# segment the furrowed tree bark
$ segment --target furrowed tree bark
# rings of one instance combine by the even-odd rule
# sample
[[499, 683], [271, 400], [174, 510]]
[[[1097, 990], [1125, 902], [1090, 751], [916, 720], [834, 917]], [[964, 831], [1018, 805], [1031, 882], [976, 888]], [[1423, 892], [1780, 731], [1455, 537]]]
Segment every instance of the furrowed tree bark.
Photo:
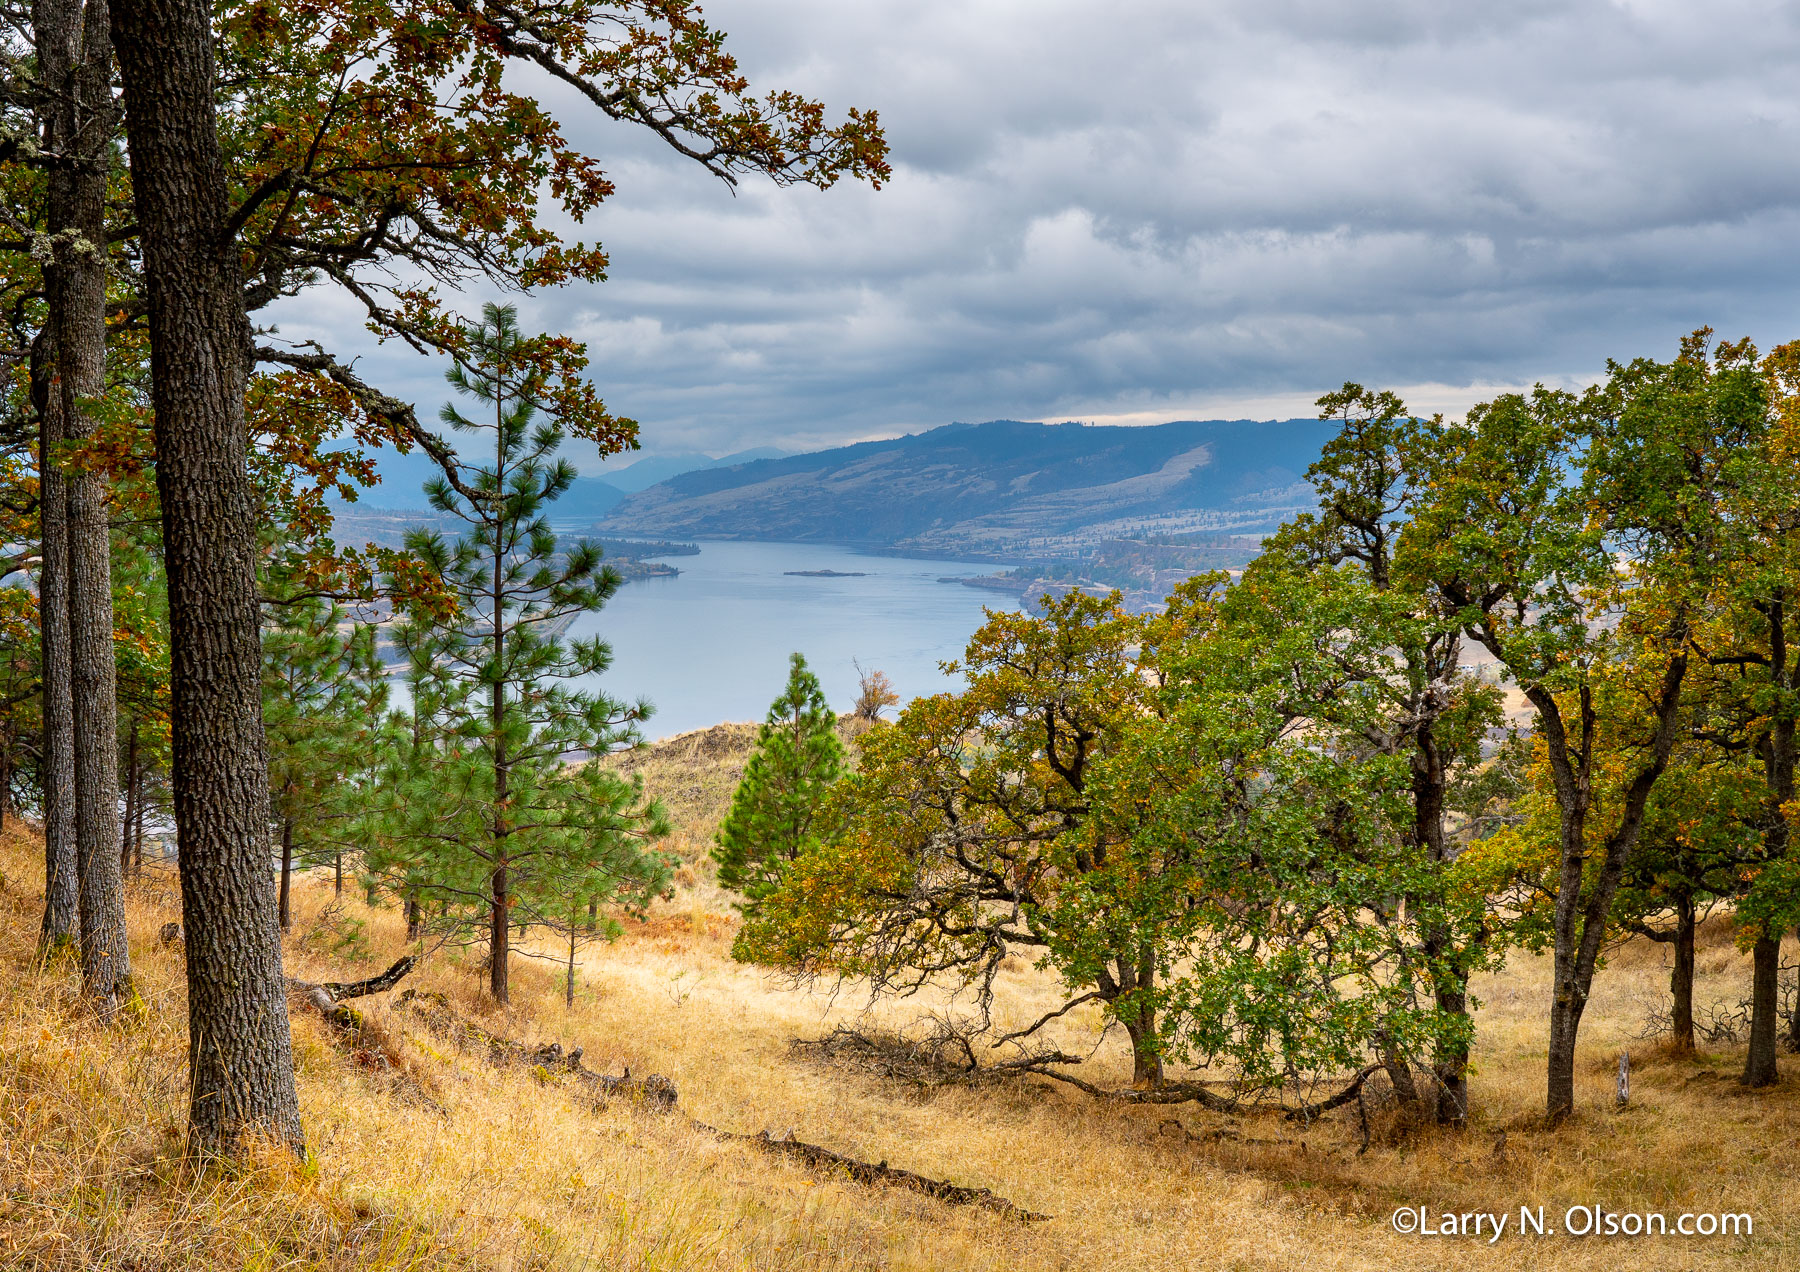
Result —
[[66, 492], [56, 458], [63, 439], [63, 407], [60, 393], [50, 384], [54, 342], [47, 332], [34, 341], [32, 352], [32, 393], [39, 420], [41, 562], [38, 577], [45, 820], [45, 905], [40, 929], [38, 954], [46, 962], [77, 943], [79, 928], [79, 901], [74, 812], [74, 752], [69, 655], [66, 514]]
[[152, 388], [172, 644], [173, 796], [178, 835], [190, 1013], [190, 1149], [203, 1153], [236, 1153], [250, 1136], [266, 1136], [302, 1151], [270, 851], [266, 747], [261, 716], [259, 612], [254, 559], [257, 526], [246, 467], [245, 381], [251, 348], [238, 256], [226, 228], [227, 184], [217, 135], [211, 8], [204, 0], [117, 0], [112, 27], [124, 87], [132, 178], [144, 264], [152, 351]]
[[124, 790], [125, 809], [120, 840], [120, 872], [122, 878], [128, 875], [131, 862], [132, 838], [138, 811], [138, 754], [139, 722], [134, 715], [128, 735]]
[[284, 933], [291, 928], [290, 892], [293, 840], [293, 818], [285, 815], [282, 820], [281, 858], [278, 897], [278, 927]]
[[140, 787], [139, 800], [135, 815], [135, 821], [132, 839], [132, 873], [134, 877], [141, 878], [143, 873], [143, 848], [147, 795]]
[[[60, 397], [64, 438], [77, 443], [92, 435], [96, 421], [90, 403], [105, 394], [106, 189], [116, 115], [111, 90], [112, 54], [106, 0], [41, 0], [34, 8], [35, 37], [47, 86], [50, 147], [61, 159], [49, 169], [45, 206], [54, 252], [45, 275], [54, 352], [52, 391]], [[73, 795], [84, 995], [106, 1016], [130, 993], [130, 964], [116, 847], [120, 839], [115, 667], [110, 579], [110, 531], [106, 482], [101, 474], [79, 467], [65, 471], [67, 596], [74, 780]]]

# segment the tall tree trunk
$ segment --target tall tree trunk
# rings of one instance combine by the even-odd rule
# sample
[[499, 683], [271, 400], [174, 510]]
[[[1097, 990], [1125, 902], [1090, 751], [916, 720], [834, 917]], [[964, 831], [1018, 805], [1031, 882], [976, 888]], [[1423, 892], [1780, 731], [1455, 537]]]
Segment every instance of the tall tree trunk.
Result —
[[121, 878], [130, 873], [133, 835], [138, 815], [139, 782], [138, 777], [138, 754], [139, 720], [133, 715], [128, 736], [124, 795], [125, 805], [120, 842], [120, 866]]
[[[493, 611], [490, 618], [493, 647], [493, 860], [493, 920], [488, 928], [488, 989], [496, 1003], [509, 1001], [508, 971], [511, 895], [508, 876], [509, 834], [511, 823], [507, 804], [511, 767], [506, 749], [506, 537], [505, 525], [495, 525], [493, 544]], [[492, 402], [495, 413], [495, 450], [500, 458], [494, 466], [503, 490], [506, 485], [506, 451], [504, 447], [504, 396], [496, 392]]]
[[418, 939], [422, 926], [422, 909], [417, 893], [413, 891], [408, 893], [405, 901], [406, 939], [409, 943]]
[[[1780, 1026], [1778, 985], [1781, 932], [1765, 931], [1755, 946], [1750, 1045], [1743, 1080], [1750, 1088], [1766, 1087], [1777, 1082], [1776, 1041]], [[1763, 837], [1763, 857], [1772, 866], [1786, 858], [1791, 835], [1785, 810], [1796, 800], [1797, 723], [1791, 715], [1776, 713], [1758, 749], [1762, 759], [1772, 804]], [[1797, 688], [1793, 658], [1787, 639], [1785, 598], [1778, 590], [1766, 613], [1769, 621], [1770, 643], [1768, 668], [1774, 683], [1792, 697]]]
[[148, 793], [141, 790], [135, 816], [135, 826], [132, 841], [133, 854], [132, 871], [134, 877], [141, 879], [143, 872], [144, 832], [146, 811], [145, 806], [148, 801]]
[[[509, 882], [508, 870], [510, 817], [508, 807], [510, 764], [505, 735], [506, 694], [504, 569], [507, 553], [504, 524], [495, 523], [490, 624], [495, 672], [491, 700], [491, 719], [495, 800], [493, 830], [492, 910], [490, 932], [490, 992], [497, 1003], [509, 1002]], [[496, 475], [504, 490], [504, 395], [496, 391], [494, 398], [496, 417]]]
[[1556, 1123], [1573, 1112], [1576, 1041], [1591, 979], [1591, 963], [1584, 978], [1580, 954], [1580, 903], [1587, 848], [1585, 841], [1586, 793], [1574, 809], [1564, 803], [1561, 812], [1561, 862], [1554, 916], [1553, 975], [1547, 1054], [1547, 1117]]
[[[61, 397], [63, 433], [68, 441], [84, 441], [95, 429], [93, 402], [105, 394], [106, 196], [116, 112], [111, 91], [112, 56], [106, 0], [41, 0], [34, 8], [36, 43], [49, 93], [51, 148], [63, 156], [47, 180], [46, 215], [55, 248], [46, 276], [49, 324], [55, 337], [55, 392]], [[116, 846], [120, 840], [115, 667], [111, 597], [109, 512], [105, 478], [79, 467], [65, 474], [70, 683], [74, 761], [74, 811], [84, 993], [104, 1016], [130, 991], [130, 963]]]
[[1649, 757], [1627, 786], [1617, 821], [1599, 854], [1599, 868], [1589, 886], [1587, 871], [1591, 849], [1585, 834], [1592, 797], [1590, 770], [1594, 715], [1590, 689], [1580, 690], [1580, 739], [1573, 750], [1560, 707], [1551, 693], [1540, 684], [1527, 687], [1550, 757], [1560, 817], [1558, 889], [1554, 911], [1553, 979], [1546, 1074], [1546, 1115], [1553, 1124], [1573, 1113], [1577, 1037], [1608, 924], [1610, 910], [1637, 842], [1652, 790], [1666, 768], [1675, 741], [1688, 655], [1674, 654], [1664, 672], [1655, 703], [1657, 725]]
[[[1432, 719], [1419, 726], [1410, 760], [1416, 843], [1441, 877], [1452, 861], [1444, 825], [1447, 770]], [[1457, 948], [1454, 932], [1440, 910], [1426, 919], [1421, 948], [1429, 965], [1437, 1010], [1466, 1027], [1468, 970], [1473, 951]], [[1465, 1122], [1469, 1105], [1468, 1084], [1469, 1046], [1466, 1035], [1436, 1046], [1432, 1067], [1436, 1082], [1431, 1098], [1438, 1124], [1460, 1126]], [[1411, 665], [1416, 697], [1421, 704], [1430, 701], [1427, 670], [1414, 660]], [[1408, 1068], [1403, 1087], [1392, 1063], [1383, 1057], [1398, 1096], [1406, 1103], [1406, 1089], [1413, 1088]], [[1459, 657], [1460, 641], [1451, 637], [1440, 660], [1452, 668]], [[1428, 912], [1441, 903], [1435, 894], [1424, 908]]]
[[116, 0], [112, 27], [124, 86], [133, 186], [147, 288], [157, 454], [172, 643], [173, 788], [187, 956], [191, 1084], [189, 1142], [197, 1152], [236, 1151], [247, 1134], [262, 1134], [303, 1150], [270, 856], [267, 756], [261, 716], [261, 659], [255, 553], [257, 524], [246, 466], [247, 442], [243, 397], [251, 351], [238, 256], [226, 220], [228, 192], [215, 118], [212, 7], [203, 0]]
[[43, 744], [42, 762], [45, 812], [45, 906], [39, 934], [39, 955], [45, 962], [76, 946], [79, 930], [79, 885], [75, 841], [73, 720], [71, 706], [67, 575], [66, 492], [57, 459], [64, 434], [62, 397], [52, 384], [54, 339], [46, 332], [34, 342], [32, 352], [32, 392], [39, 419], [41, 560], [38, 580]]
[[1695, 1032], [1693, 1010], [1693, 992], [1696, 958], [1696, 910], [1691, 893], [1684, 890], [1676, 895], [1677, 928], [1674, 937], [1674, 958], [1671, 976], [1672, 1010], [1672, 1044], [1678, 1052], [1689, 1053], [1695, 1050]]
[[13, 767], [13, 749], [15, 738], [10, 728], [0, 732], [0, 832], [4, 831], [7, 819], [8, 797], [10, 793]]
[[1748, 1052], [1742, 1082], [1752, 1088], [1763, 1088], [1774, 1084], [1778, 1079], [1776, 1048], [1780, 940], [1778, 935], [1761, 935], [1753, 949], [1752, 1021]]
[[278, 903], [278, 928], [285, 933], [291, 929], [290, 889], [293, 842], [293, 818], [285, 814], [282, 819], [281, 858]]
[[341, 897], [343, 890], [343, 854], [341, 848], [334, 854], [334, 897]]
[[508, 919], [509, 893], [507, 868], [503, 863], [494, 867], [490, 878], [491, 896], [489, 959], [490, 993], [496, 1002], [505, 1003], [509, 1002], [509, 980], [508, 973], [510, 925]]

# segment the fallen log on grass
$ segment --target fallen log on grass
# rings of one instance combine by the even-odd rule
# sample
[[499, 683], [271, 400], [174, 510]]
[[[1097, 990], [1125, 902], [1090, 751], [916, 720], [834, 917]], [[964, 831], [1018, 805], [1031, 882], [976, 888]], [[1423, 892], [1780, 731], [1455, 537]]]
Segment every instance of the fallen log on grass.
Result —
[[416, 956], [408, 955], [398, 960], [378, 976], [351, 983], [332, 982], [316, 983], [289, 977], [286, 982], [289, 992], [297, 995], [337, 1030], [349, 1032], [360, 1032], [364, 1023], [361, 1013], [344, 1005], [345, 1000], [366, 996], [390, 989], [414, 969], [418, 961]]
[[621, 1097], [655, 1109], [674, 1109], [678, 1092], [667, 1078], [654, 1074], [641, 1079], [633, 1077], [628, 1067], [619, 1077], [593, 1071], [583, 1064], [584, 1048], [578, 1047], [566, 1052], [557, 1041], [531, 1046], [492, 1033], [462, 1018], [451, 1008], [447, 997], [438, 991], [407, 990], [395, 1006], [419, 1017], [432, 1033], [459, 1046], [483, 1051], [489, 1063], [499, 1066], [516, 1064], [544, 1071], [545, 1076], [566, 1072], [604, 1100]]
[[322, 1016], [353, 1063], [383, 1077], [391, 1094], [407, 1102], [421, 1105], [442, 1116], [448, 1116], [429, 1080], [410, 1065], [394, 1039], [361, 1012], [346, 1002], [391, 989], [417, 966], [418, 958], [410, 955], [398, 960], [379, 975], [354, 982], [332, 982], [316, 983], [293, 978], [286, 980], [289, 992]]
[[781, 1138], [772, 1137], [766, 1130], [753, 1135], [728, 1132], [690, 1118], [690, 1125], [726, 1141], [745, 1143], [776, 1156], [788, 1157], [825, 1174], [840, 1174], [864, 1186], [889, 1185], [915, 1191], [950, 1205], [971, 1205], [1024, 1222], [1046, 1222], [1052, 1217], [1026, 1210], [984, 1188], [965, 1187], [889, 1166], [885, 1160], [873, 1164], [794, 1139], [791, 1129]]
[[[618, 1077], [601, 1074], [583, 1066], [581, 1046], [565, 1052], [558, 1042], [530, 1046], [492, 1033], [458, 1016], [442, 993], [408, 989], [395, 1006], [418, 1016], [435, 1035], [458, 1045], [482, 1050], [491, 1064], [528, 1066], [547, 1080], [562, 1074], [571, 1075], [601, 1097], [602, 1104], [618, 1096], [656, 1112], [678, 1113], [676, 1087], [660, 1074], [636, 1079], [628, 1068]], [[690, 1125], [722, 1140], [748, 1144], [762, 1151], [796, 1160], [815, 1170], [839, 1174], [866, 1186], [882, 1184], [907, 1188], [952, 1205], [971, 1205], [1026, 1222], [1042, 1222], [1051, 1217], [1022, 1209], [985, 1188], [969, 1188], [890, 1167], [887, 1162], [869, 1163], [794, 1139], [791, 1131], [777, 1139], [765, 1131], [752, 1135], [725, 1131], [683, 1114]]]

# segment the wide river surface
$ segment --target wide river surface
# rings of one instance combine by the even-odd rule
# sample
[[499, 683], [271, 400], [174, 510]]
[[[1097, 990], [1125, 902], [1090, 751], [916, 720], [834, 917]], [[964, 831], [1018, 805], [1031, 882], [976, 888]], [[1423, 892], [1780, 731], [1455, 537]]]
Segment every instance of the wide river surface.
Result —
[[[968, 638], [984, 620], [984, 607], [1016, 610], [1012, 596], [938, 581], [942, 577], [990, 574], [1005, 567], [964, 562], [863, 555], [842, 547], [755, 542], [700, 542], [700, 555], [664, 558], [681, 571], [679, 577], [643, 579], [624, 585], [600, 612], [578, 619], [569, 634], [609, 641], [615, 660], [599, 686], [618, 699], [649, 698], [656, 710], [645, 731], [652, 740], [730, 720], [761, 720], [785, 684], [790, 653], [802, 652], [835, 711], [846, 712], [856, 699], [858, 667], [886, 672], [903, 700], [961, 686], [961, 679], [943, 676], [937, 664], [961, 657]], [[862, 577], [799, 577], [787, 572], [823, 570]]]

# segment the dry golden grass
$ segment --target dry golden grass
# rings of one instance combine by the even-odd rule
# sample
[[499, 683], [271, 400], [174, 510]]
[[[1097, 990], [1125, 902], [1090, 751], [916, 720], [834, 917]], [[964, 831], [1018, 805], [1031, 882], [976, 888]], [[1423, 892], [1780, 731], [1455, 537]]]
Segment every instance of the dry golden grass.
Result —
[[[1359, 1157], [1353, 1111], [1303, 1130], [1268, 1117], [1226, 1119], [1192, 1109], [1119, 1109], [1043, 1087], [922, 1090], [795, 1056], [788, 1044], [853, 1019], [895, 1028], [952, 1005], [943, 999], [882, 1005], [864, 1015], [859, 998], [789, 990], [728, 961], [733, 922], [704, 882], [586, 957], [575, 1008], [563, 1008], [552, 965], [519, 960], [512, 1011], [487, 1011], [474, 972], [439, 955], [407, 983], [445, 991], [469, 1014], [518, 1038], [584, 1044], [590, 1066], [668, 1074], [693, 1117], [735, 1130], [786, 1130], [839, 1151], [993, 1190], [1053, 1220], [1028, 1226], [898, 1192], [816, 1178], [745, 1146], [720, 1143], [676, 1118], [586, 1107], [569, 1091], [449, 1050], [379, 1003], [370, 1012], [405, 1054], [410, 1083], [358, 1066], [311, 1016], [295, 1015], [297, 1070], [311, 1157], [302, 1167], [275, 1159], [228, 1174], [193, 1174], [179, 1161], [186, 1041], [180, 952], [157, 949], [152, 936], [178, 909], [170, 880], [133, 887], [129, 914], [145, 1013], [104, 1029], [82, 1015], [67, 969], [36, 973], [28, 965], [40, 900], [39, 843], [16, 828], [0, 840], [0, 953], [8, 986], [0, 995], [0, 1268], [974, 1269], [1613, 1269], [1786, 1269], [1800, 1264], [1795, 1178], [1800, 1178], [1800, 1101], [1793, 1080], [1770, 1093], [1744, 1093], [1732, 1079], [1742, 1055], [1732, 1049], [1677, 1061], [1634, 1041], [1644, 1010], [1667, 986], [1659, 949], [1630, 945], [1602, 975], [1586, 1027], [1579, 1115], [1556, 1133], [1539, 1127], [1546, 966], [1526, 957], [1481, 985], [1474, 1125], [1462, 1134], [1383, 1134]], [[1576, 1202], [1629, 1210], [1750, 1212], [1757, 1226], [1751, 1239], [1418, 1238], [1394, 1235], [1386, 1219], [1403, 1203], [1456, 1212], [1545, 1205], [1554, 1224]], [[318, 979], [359, 971], [330, 949], [329, 883], [304, 881], [288, 955], [294, 975]], [[1085, 1008], [1059, 1023], [1066, 1048], [1101, 1047], [1093, 1063], [1113, 1083], [1129, 1076], [1124, 1049]], [[1747, 963], [1714, 928], [1702, 959], [1701, 999], [1737, 999], [1747, 981]], [[1024, 1021], [1054, 1003], [1054, 986], [1023, 963], [1004, 973], [1004, 1021]], [[365, 923], [365, 968], [382, 966], [402, 949], [399, 917], [350, 902], [334, 913]], [[1611, 1110], [1615, 1054], [1633, 1048], [1634, 1104]], [[1230, 1124], [1243, 1140], [1210, 1138]]]

